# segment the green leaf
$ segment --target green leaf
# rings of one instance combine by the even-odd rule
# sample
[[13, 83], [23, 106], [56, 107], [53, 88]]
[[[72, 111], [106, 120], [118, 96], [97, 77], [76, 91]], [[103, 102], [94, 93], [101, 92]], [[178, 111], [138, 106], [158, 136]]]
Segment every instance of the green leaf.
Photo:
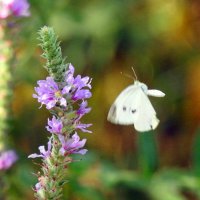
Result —
[[142, 170], [143, 174], [149, 175], [156, 169], [158, 161], [157, 160], [157, 149], [154, 134], [151, 132], [147, 133], [139, 133], [138, 136], [138, 161], [139, 169]]
[[192, 150], [193, 150], [192, 152], [193, 168], [195, 172], [199, 177], [200, 175], [200, 128], [199, 128], [196, 133], [196, 136], [194, 138], [194, 142]]

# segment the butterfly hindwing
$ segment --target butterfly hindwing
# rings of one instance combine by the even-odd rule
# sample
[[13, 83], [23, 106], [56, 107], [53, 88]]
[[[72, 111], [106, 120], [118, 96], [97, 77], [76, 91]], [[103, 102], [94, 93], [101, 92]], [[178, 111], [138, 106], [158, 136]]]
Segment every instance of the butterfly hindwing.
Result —
[[158, 126], [159, 122], [159, 121], [156, 116], [156, 113], [147, 95], [141, 90], [138, 93], [139, 97], [140, 95], [140, 100], [138, 106], [138, 113], [137, 118], [134, 122], [134, 126], [137, 131], [143, 132], [151, 130], [153, 130]]

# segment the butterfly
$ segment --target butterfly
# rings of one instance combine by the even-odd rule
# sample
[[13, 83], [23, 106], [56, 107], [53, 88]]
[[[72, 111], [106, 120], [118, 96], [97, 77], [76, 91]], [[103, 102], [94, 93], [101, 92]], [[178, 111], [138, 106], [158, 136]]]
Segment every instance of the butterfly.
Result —
[[156, 113], [148, 97], [149, 96], [159, 97], [163, 97], [166, 95], [162, 91], [154, 89], [148, 89], [147, 85], [137, 80], [137, 77], [133, 69], [136, 79], [133, 84], [124, 89], [119, 95], [114, 102], [111, 107], [108, 113], [107, 120], [115, 124], [127, 125], [131, 125], [133, 124], [136, 130], [140, 132], [144, 132], [148, 131], [153, 130], [157, 127], [159, 123], [159, 119], [156, 117]]

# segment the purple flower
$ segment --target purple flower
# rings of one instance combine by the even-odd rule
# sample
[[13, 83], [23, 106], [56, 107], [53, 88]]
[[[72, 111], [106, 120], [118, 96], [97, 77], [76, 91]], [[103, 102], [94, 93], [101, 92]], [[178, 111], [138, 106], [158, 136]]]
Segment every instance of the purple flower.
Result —
[[45, 185], [45, 178], [46, 177], [42, 176], [38, 178], [38, 182], [39, 181], [35, 186], [34, 190], [37, 192], [42, 189]]
[[72, 97], [73, 100], [75, 101], [83, 99], [89, 98], [93, 95], [91, 93], [88, 89], [77, 89], [77, 90], [73, 96]]
[[91, 110], [87, 111], [89, 110], [86, 110], [90, 108], [86, 108], [84, 107], [88, 105], [82, 102], [82, 104], [79, 109], [80, 110], [78, 110], [80, 114], [81, 112], [84, 113], [84, 114], [81, 114], [75, 119], [74, 124], [75, 129], [79, 129], [83, 132], [84, 132], [92, 133], [93, 132], [86, 129], [92, 125], [93, 124], [84, 124], [80, 122], [80, 120], [82, 117], [85, 113], [85, 112], [89, 112]]
[[40, 80], [37, 82], [39, 86], [40, 87], [35, 87], [35, 90], [37, 94], [33, 94], [33, 97], [38, 99], [38, 103], [39, 101], [43, 106], [43, 104], [46, 105], [46, 108], [49, 109], [53, 108], [56, 104], [57, 103], [58, 103], [62, 106], [66, 107], [67, 105], [66, 99], [62, 96], [67, 92], [64, 90], [60, 90], [58, 84], [54, 81], [52, 77], [47, 77], [46, 80]]
[[18, 16], [16, 17], [28, 16], [30, 15], [29, 10], [29, 2], [28, 4], [27, 0], [1, 0], [0, 3], [0, 18], [3, 19], [4, 19], [10, 16], [11, 15]]
[[[91, 89], [91, 80], [88, 76], [81, 78], [80, 74], [79, 76], [78, 74], [76, 78], [75, 78], [73, 83], [75, 87], [79, 88], [80, 89], [84, 87], [89, 87], [87, 88]], [[73, 67], [72, 64], [71, 66]]]
[[80, 123], [78, 123], [75, 125], [77, 130], [78, 129], [79, 129], [83, 132], [86, 132], [91, 133], [93, 132], [86, 129], [92, 125], [93, 124], [83, 124], [79, 122]]
[[74, 81], [74, 77], [72, 76], [74, 76], [74, 72], [75, 70], [72, 64], [70, 62], [68, 71], [66, 71], [65, 78], [66, 82], [70, 85], [73, 85]]
[[16, 154], [15, 151], [11, 150], [10, 150], [0, 153], [0, 170], [5, 170], [9, 168], [14, 164], [12, 163], [15, 163], [17, 159], [18, 159]]
[[[91, 87], [91, 81], [93, 80], [88, 77], [87, 76], [82, 78], [80, 77], [82, 76], [78, 75], [74, 78], [74, 68], [72, 64], [69, 64], [69, 69], [66, 73], [65, 80], [67, 84], [67, 90], [70, 91], [71, 91], [72, 97], [73, 100], [76, 101], [81, 99], [90, 98], [92, 95], [90, 91]], [[89, 88], [89, 89], [85, 89], [85, 88]]]
[[52, 141], [52, 137], [51, 137], [48, 142], [48, 147], [46, 148], [48, 148], [46, 151], [44, 146], [39, 146], [39, 148], [38, 148], [40, 152], [40, 154], [36, 154], [36, 153], [29, 155], [28, 158], [32, 158], [41, 157], [44, 159], [46, 159], [51, 155]]
[[60, 119], [56, 119], [56, 118], [57, 117], [53, 116], [52, 120], [49, 120], [48, 118], [48, 126], [46, 126], [47, 130], [51, 133], [54, 134], [52, 133], [57, 134], [61, 134], [62, 132], [63, 125], [61, 120]]
[[77, 109], [77, 114], [82, 116], [83, 115], [90, 112], [91, 108], [87, 108], [88, 103], [86, 102], [88, 101], [82, 101], [82, 103], [78, 106], [80, 106], [78, 110]]
[[71, 138], [69, 138], [65, 139], [65, 137], [61, 135], [59, 135], [59, 139], [62, 145], [61, 150], [60, 148], [60, 152], [64, 157], [64, 155], [73, 154], [80, 154], [84, 155], [87, 151], [87, 149], [82, 149], [84, 146], [86, 142], [86, 139], [80, 140], [80, 138], [76, 132]]
[[38, 182], [35, 186], [35, 190], [38, 191], [42, 188], [42, 186], [40, 182]]

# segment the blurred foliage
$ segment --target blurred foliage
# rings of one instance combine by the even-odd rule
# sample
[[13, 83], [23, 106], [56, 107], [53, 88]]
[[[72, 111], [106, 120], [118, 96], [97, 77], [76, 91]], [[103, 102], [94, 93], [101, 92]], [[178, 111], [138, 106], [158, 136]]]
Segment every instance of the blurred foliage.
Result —
[[[31, 97], [37, 80], [44, 79], [47, 74], [42, 67], [44, 61], [41, 57], [41, 50], [38, 46], [37, 31], [44, 25], [52, 26], [60, 37], [63, 53], [67, 58], [67, 62], [71, 62], [76, 68], [76, 73], [93, 76], [93, 97], [89, 103], [92, 108], [92, 112], [84, 120], [93, 124], [93, 134], [80, 134], [88, 139], [87, 147], [89, 151], [88, 155], [81, 160], [70, 165], [69, 169], [69, 183], [65, 185], [65, 199], [76, 200], [102, 200], [106, 199], [121, 200], [196, 200], [200, 199], [200, 134], [199, 130], [200, 108], [200, 56], [200, 2], [196, 0], [170, 0], [166, 1], [158, 0], [96, 0], [92, 1], [60, 0], [55, 1], [43, 0], [30, 0], [31, 8], [31, 17], [19, 20], [15, 38], [15, 48], [16, 60], [14, 68], [13, 84], [14, 88], [13, 107], [13, 119], [11, 123], [12, 130], [11, 134], [15, 147], [20, 155], [18, 163], [3, 177], [8, 180], [8, 200], [27, 199], [33, 199], [33, 193], [30, 186], [36, 184], [36, 177], [30, 173], [40, 166], [34, 165], [26, 157], [31, 153], [37, 152], [38, 145], [46, 144], [48, 134], [45, 128], [47, 122], [48, 114], [46, 110], [38, 111], [40, 105]], [[123, 126], [110, 124], [106, 119], [109, 107], [122, 89], [133, 82], [119, 73], [122, 72], [131, 74], [131, 66], [133, 66], [140, 81], [144, 82], [151, 88], [156, 88], [166, 92], [166, 97], [162, 99], [151, 99], [160, 120], [159, 126], [154, 132], [146, 133], [136, 133], [132, 126]]]

